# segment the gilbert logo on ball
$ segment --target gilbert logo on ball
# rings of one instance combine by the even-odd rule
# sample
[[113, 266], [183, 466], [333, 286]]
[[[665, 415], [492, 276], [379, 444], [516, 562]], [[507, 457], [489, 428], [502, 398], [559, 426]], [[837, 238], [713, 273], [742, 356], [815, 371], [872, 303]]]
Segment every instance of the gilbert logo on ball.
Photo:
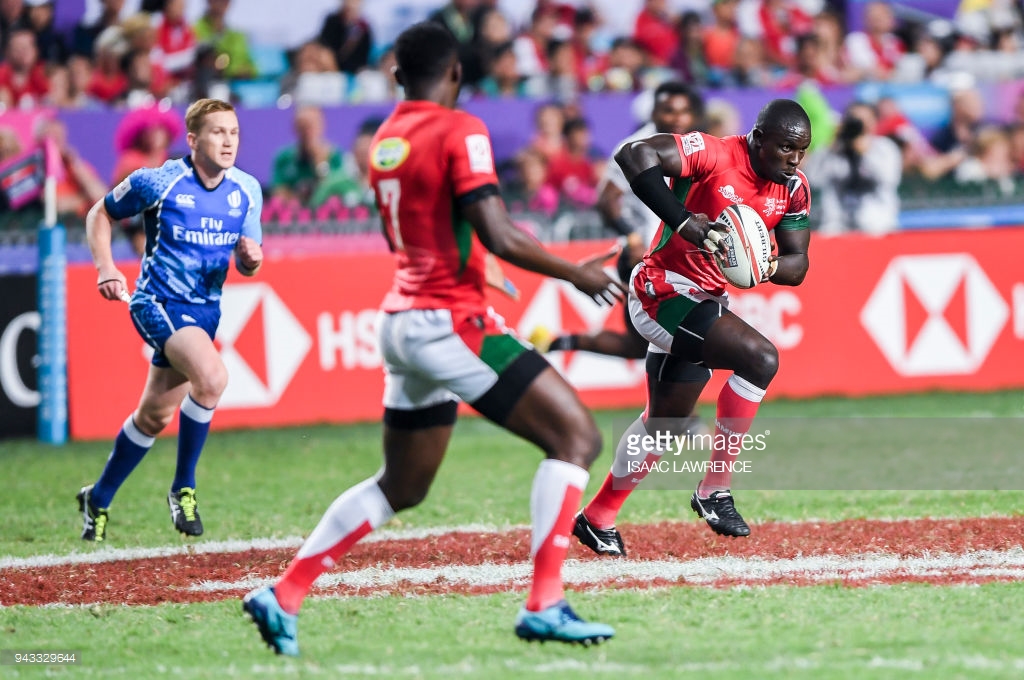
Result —
[[725, 242], [730, 248], [724, 262], [716, 257], [716, 262], [725, 278], [736, 287], [745, 289], [754, 287], [760, 282], [768, 270], [771, 253], [771, 244], [769, 232], [763, 220], [756, 210], [744, 204], [733, 204], [725, 208], [716, 220], [719, 225], [725, 228]]

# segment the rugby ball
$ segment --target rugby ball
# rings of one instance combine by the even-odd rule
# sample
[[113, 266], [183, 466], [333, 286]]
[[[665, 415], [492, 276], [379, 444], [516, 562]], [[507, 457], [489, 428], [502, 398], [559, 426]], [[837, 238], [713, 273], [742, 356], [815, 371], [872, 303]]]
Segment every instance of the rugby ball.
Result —
[[724, 259], [716, 257], [715, 260], [724, 277], [736, 287], [744, 289], [752, 288], [761, 282], [769, 267], [769, 259], [772, 253], [770, 234], [763, 220], [756, 210], [744, 204], [734, 204], [725, 208], [716, 220], [720, 229], [724, 229], [725, 241], [730, 247]]

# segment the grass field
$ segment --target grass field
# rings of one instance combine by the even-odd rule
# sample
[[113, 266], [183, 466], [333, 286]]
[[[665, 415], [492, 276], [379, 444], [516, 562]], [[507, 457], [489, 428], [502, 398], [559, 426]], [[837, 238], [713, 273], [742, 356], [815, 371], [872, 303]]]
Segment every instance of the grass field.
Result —
[[[76, 649], [83, 660], [75, 667], [47, 668], [54, 675], [145, 678], [184, 674], [192, 678], [251, 677], [574, 677], [609, 676], [680, 677], [686, 672], [713, 673], [715, 677], [932, 678], [1020, 677], [1024, 672], [1024, 652], [1019, 651], [1024, 590], [1011, 569], [997, 581], [955, 586], [893, 582], [856, 588], [842, 582], [795, 586], [604, 588], [588, 585], [569, 596], [581, 614], [616, 625], [618, 637], [596, 650], [523, 644], [510, 635], [511, 620], [522, 599], [522, 588], [510, 587], [484, 595], [439, 595], [312, 598], [300, 619], [301, 659], [277, 659], [265, 649], [240, 610], [236, 592], [193, 604], [0, 607], [0, 649]], [[836, 461], [883, 474], [907, 448], [866, 450], [848, 441], [818, 441], [813, 419], [862, 418], [905, 432], [898, 423], [932, 419], [938, 432], [949, 417], [961, 417], [968, 428], [983, 424], [966, 439], [943, 435], [928, 445], [928, 463], [948, 473], [970, 460], [975, 468], [997, 454], [1006, 472], [1000, 484], [986, 486], [971, 478], [972, 490], [957, 490], [956, 477], [936, 476], [947, 488], [884, 489], [884, 478], [871, 490], [850, 488], [849, 480], [815, 489], [737, 491], [739, 509], [757, 523], [884, 519], [1014, 517], [1024, 508], [1024, 491], [1012, 490], [1021, 470], [1012, 450], [1024, 405], [1024, 391], [976, 395], [943, 394], [864, 400], [825, 399], [765, 404], [758, 419], [802, 422], [777, 466], [826, 469]], [[379, 464], [379, 425], [213, 433], [199, 468], [200, 502], [208, 534], [191, 545], [234, 539], [274, 538], [299, 540], [341, 490], [373, 473]], [[449, 456], [425, 504], [394, 519], [388, 530], [486, 525], [499, 529], [528, 523], [528, 493], [538, 456], [530, 446], [475, 418], [461, 420]], [[57, 559], [94, 550], [80, 541], [74, 493], [98, 474], [110, 442], [76, 443], [57, 449], [26, 441], [4, 441], [0, 455], [10, 475], [0, 505], [6, 522], [0, 536], [0, 561], [51, 555]], [[183, 545], [170, 526], [164, 499], [173, 469], [174, 441], [163, 438], [125, 485], [111, 509], [108, 550]], [[626, 506], [622, 520], [636, 524], [670, 520], [694, 524], [688, 489], [637, 491]], [[635, 417], [633, 412], [597, 413], [607, 448], [595, 467], [588, 495], [598, 486], [609, 465], [613, 425]], [[43, 677], [47, 670], [3, 665], [0, 677]], [[12, 604], [7, 589], [13, 571], [0, 568], [0, 603]], [[1020, 550], [1020, 537], [1004, 537]], [[72, 592], [60, 601], [76, 603]]]

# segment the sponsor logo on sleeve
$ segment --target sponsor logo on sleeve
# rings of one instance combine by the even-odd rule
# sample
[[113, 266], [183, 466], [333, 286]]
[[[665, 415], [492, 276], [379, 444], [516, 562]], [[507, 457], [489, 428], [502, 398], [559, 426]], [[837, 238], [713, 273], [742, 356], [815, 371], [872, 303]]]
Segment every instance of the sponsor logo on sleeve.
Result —
[[683, 136], [681, 140], [684, 155], [689, 156], [697, 152], [705, 149], [705, 143], [702, 135], [698, 132], [690, 132]]
[[129, 192], [132, 187], [130, 177], [127, 177], [113, 189], [112, 193], [114, 201], [118, 202]]
[[477, 173], [494, 174], [494, 169], [493, 158], [489, 138], [483, 134], [470, 134], [465, 139], [471, 172]]

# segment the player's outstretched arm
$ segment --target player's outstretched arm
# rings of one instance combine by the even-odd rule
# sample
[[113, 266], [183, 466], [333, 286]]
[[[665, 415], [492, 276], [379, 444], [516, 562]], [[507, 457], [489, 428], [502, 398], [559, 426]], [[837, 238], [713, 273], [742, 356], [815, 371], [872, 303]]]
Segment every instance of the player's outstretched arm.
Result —
[[523, 269], [567, 281], [597, 301], [604, 301], [610, 304], [624, 296], [625, 290], [619, 282], [613, 279], [603, 270], [602, 261], [589, 260], [579, 264], [574, 264], [548, 252], [535, 240], [512, 223], [502, 200], [499, 195], [489, 195], [462, 207], [463, 214], [473, 226], [482, 244], [497, 257]]
[[776, 228], [774, 232], [778, 248], [777, 267], [770, 277], [771, 282], [780, 285], [796, 286], [802, 283], [809, 267], [808, 249], [810, 242], [810, 229], [782, 229]]
[[116, 266], [113, 257], [111, 245], [112, 231], [112, 220], [106, 209], [103, 198], [95, 203], [86, 216], [86, 232], [87, 240], [93, 260], [98, 272], [97, 284], [99, 293], [107, 300], [122, 300], [129, 293], [126, 278]]

